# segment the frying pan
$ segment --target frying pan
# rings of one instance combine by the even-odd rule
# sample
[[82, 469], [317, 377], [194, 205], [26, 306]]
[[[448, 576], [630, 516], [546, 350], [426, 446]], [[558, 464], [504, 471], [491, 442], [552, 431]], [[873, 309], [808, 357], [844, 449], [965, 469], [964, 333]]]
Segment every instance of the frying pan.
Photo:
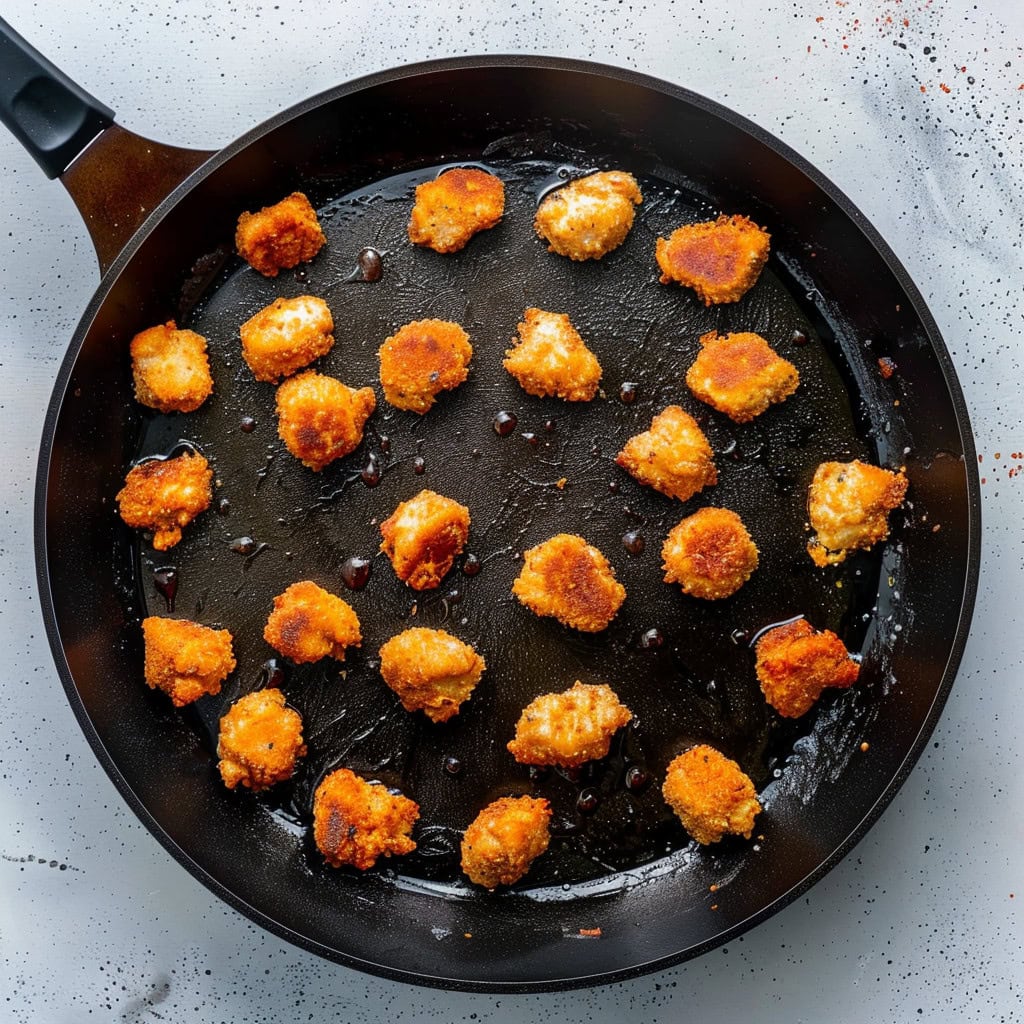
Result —
[[[695, 956], [753, 926], [812, 885], [861, 838], [907, 777], [941, 712], [963, 650], [974, 600], [979, 558], [979, 488], [968, 416], [949, 356], [921, 297], [890, 249], [843, 194], [798, 156], [758, 127], [694, 93], [630, 72], [573, 61], [512, 56], [437, 61], [370, 76], [302, 102], [213, 155], [163, 146], [119, 128], [111, 115], [0, 22], [0, 103], [4, 121], [77, 202], [95, 242], [103, 278], [71, 342], [44, 422], [35, 511], [38, 579], [49, 641], [70, 703], [95, 753], [133, 810], [174, 857], [219, 896], [267, 929], [329, 959], [402, 981], [460, 989], [522, 991], [591, 985], [626, 978]], [[376, 346], [401, 322], [428, 315], [463, 321], [477, 346], [470, 380], [423, 419], [380, 408], [359, 451], [315, 477], [290, 460], [274, 437], [271, 390], [252, 381], [237, 352], [237, 326], [275, 295], [321, 293], [335, 312], [339, 342], [322, 367], [352, 384], [374, 383]], [[280, 666], [259, 638], [271, 596], [298, 578], [312, 577], [337, 593], [346, 558], [373, 555], [380, 518], [425, 485], [470, 505], [475, 575], [462, 559], [438, 593], [412, 596], [377, 558], [367, 588], [346, 595], [362, 618], [367, 642], [344, 668]], [[416, 854], [363, 875], [325, 868], [309, 845], [309, 803], [318, 778], [341, 763], [414, 795], [423, 809]], [[857, 457], [907, 469], [911, 493], [887, 543], [823, 573], [802, 551], [805, 487], [818, 460]], [[585, 638], [531, 616], [508, 596], [522, 549], [562, 529], [582, 533], [609, 556], [630, 596], [607, 633]], [[637, 718], [605, 759], [579, 772], [525, 772], [501, 752], [520, 708], [536, 694], [572, 684], [609, 678]], [[656, 285], [653, 236], [720, 210], [745, 213], [772, 230], [773, 255], [761, 281], [741, 304], [706, 311], [684, 291]], [[751, 640], [764, 626], [800, 614], [837, 631], [862, 660], [861, 682], [792, 724], [768, 712], [753, 680]], [[801, 391], [745, 429], [695, 406], [680, 384], [702, 331], [758, 329], [801, 368]], [[628, 243], [602, 262], [578, 267], [546, 253], [529, 229], [538, 194], [592, 167], [622, 167], [638, 174], [646, 197]], [[484, 682], [454, 722], [435, 728], [403, 712], [376, 676], [376, 644], [414, 623], [442, 626], [478, 644], [489, 660]], [[227, 792], [215, 772], [216, 720], [233, 698], [273, 680], [303, 714], [311, 754], [294, 781], [263, 797]], [[175, 568], [176, 614], [233, 629], [240, 666], [219, 697], [179, 713], [141, 684], [140, 617], [169, 613], [154, 585]], [[672, 754], [701, 739], [719, 745], [753, 775], [765, 806], [753, 837], [698, 850], [659, 801], [661, 775]], [[686, 511], [711, 502], [739, 510], [761, 549], [762, 567], [734, 599], [713, 604], [690, 601], [660, 582], [658, 552], [663, 535]], [[184, 441], [205, 451], [220, 483], [212, 509], [161, 557], [119, 523], [111, 501], [133, 459], [172, 452]], [[604, 395], [584, 410], [522, 395], [497, 364], [525, 306], [565, 309], [602, 358]], [[552, 850], [509, 892], [485, 894], [457, 878], [457, 834], [489, 798], [518, 791], [548, 795], [555, 810]], [[507, 180], [508, 216], [454, 258], [414, 250], [401, 240], [412, 188], [447, 165], [487, 165]], [[721, 471], [717, 490], [684, 507], [642, 489], [610, 463], [621, 442], [672, 401], [700, 414]], [[132, 401], [126, 343], [139, 328], [174, 317], [208, 336], [218, 394], [196, 415], [150, 416]], [[329, 244], [313, 264], [267, 282], [231, 254], [235, 218], [299, 188], [308, 193], [323, 219]], [[385, 253], [381, 282], [359, 282], [354, 257], [367, 244]], [[507, 437], [491, 428], [498, 410], [519, 420]]]

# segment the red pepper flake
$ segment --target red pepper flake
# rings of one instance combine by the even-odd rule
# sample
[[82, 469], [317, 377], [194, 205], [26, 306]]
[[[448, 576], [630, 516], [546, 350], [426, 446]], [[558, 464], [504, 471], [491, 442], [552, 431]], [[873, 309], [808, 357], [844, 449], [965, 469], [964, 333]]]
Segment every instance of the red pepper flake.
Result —
[[947, 94], [951, 93], [950, 87], [944, 83], [940, 83], [939, 87], [943, 92]]
[[600, 937], [602, 933], [600, 926], [595, 928], [579, 928], [579, 936], [590, 937]]
[[817, 16], [815, 19], [816, 23], [820, 23], [824, 21], [824, 16]]
[[987, 479], [988, 478], [982, 477], [980, 481], [981, 484], [983, 485], [987, 483]]
[[923, 84], [921, 85], [920, 86], [920, 92], [923, 94], [927, 92], [926, 88]]
[[811, 47], [809, 44], [807, 47], [807, 53], [810, 53], [811, 51]]
[[964, 73], [967, 71], [967, 67], [965, 66], [961, 66], [960, 70], [963, 74]]
[[904, 18], [902, 24], [903, 22], [904, 27], [909, 27], [910, 23], [910, 22], [908, 18]]
[[896, 371], [896, 364], [890, 357], [882, 357], [877, 360], [881, 376], [885, 379], [890, 379]]
[[978, 454], [978, 460], [979, 464], [983, 462], [984, 457], [983, 454]]

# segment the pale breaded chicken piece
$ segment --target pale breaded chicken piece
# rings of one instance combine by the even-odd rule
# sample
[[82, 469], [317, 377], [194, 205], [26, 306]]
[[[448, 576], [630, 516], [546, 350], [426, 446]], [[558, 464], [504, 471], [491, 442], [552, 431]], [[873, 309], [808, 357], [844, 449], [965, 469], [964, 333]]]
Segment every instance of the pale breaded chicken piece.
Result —
[[737, 764], [707, 744], [694, 747], [674, 759], [668, 767], [662, 790], [666, 802], [678, 816], [689, 833], [700, 845], [719, 842], [727, 834], [740, 835], [749, 839], [752, 833], [755, 816], [762, 810], [752, 781]]
[[546, 851], [549, 846], [551, 809], [546, 799], [521, 796], [517, 798], [503, 798], [496, 800], [483, 809], [465, 831], [461, 845], [461, 867], [471, 881], [492, 890], [500, 885], [511, 885], [527, 874], [534, 860]]
[[652, 487], [663, 494], [685, 501], [708, 486], [717, 483], [717, 473], [710, 444], [695, 420], [679, 406], [669, 406], [653, 418], [650, 429], [629, 439], [614, 461], [642, 483]]
[[193, 331], [179, 329], [172, 319], [165, 324], [149, 328], [135, 335], [130, 344], [130, 353], [132, 361], [135, 396], [140, 403], [164, 413], [195, 411], [213, 392], [213, 380], [210, 372], [206, 339]]
[[548, 312], [535, 308], [527, 308], [523, 322], [518, 325], [519, 340], [514, 342], [515, 347], [507, 351], [503, 366], [520, 384], [527, 393], [538, 397], [555, 396], [570, 401], [590, 401], [597, 392], [602, 370], [597, 358], [588, 348], [566, 314]]
[[408, 238], [415, 244], [430, 248], [439, 253], [451, 253], [462, 249], [475, 233], [498, 225], [504, 213], [504, 185], [500, 178], [476, 168], [455, 168], [441, 173], [437, 178], [416, 187], [414, 205], [408, 227]]
[[303, 193], [294, 192], [276, 204], [262, 208], [258, 213], [243, 212], [239, 218], [235, 238], [236, 250], [254, 269], [265, 276], [276, 277], [280, 269], [288, 269], [314, 258], [326, 241], [315, 211]]
[[486, 667], [484, 659], [470, 646], [444, 630], [417, 627], [406, 630], [388, 640], [380, 649], [380, 671], [387, 685], [398, 695], [406, 711], [422, 710], [433, 722], [443, 722], [458, 714], [461, 703], [468, 699]]
[[335, 867], [350, 865], [360, 870], [370, 869], [379, 857], [406, 854], [417, 848], [410, 834], [419, 814], [419, 806], [407, 797], [390, 793], [384, 785], [370, 783], [346, 768], [339, 768], [325, 777], [315, 790], [313, 806], [315, 842], [327, 863]]
[[606, 628], [618, 612], [626, 596], [625, 588], [616, 580], [614, 570], [601, 552], [580, 536], [561, 533], [524, 552], [522, 568], [512, 587], [512, 592], [522, 604], [539, 616], [554, 617], [564, 625], [585, 632], [598, 632]]
[[625, 171], [607, 171], [596, 173], [574, 181], [548, 194], [540, 204], [534, 222], [535, 233], [549, 244], [549, 250], [576, 261], [599, 259], [622, 244], [633, 224], [635, 207], [644, 199], [634, 176]]
[[815, 704], [826, 687], [847, 688], [855, 683], [859, 674], [859, 665], [850, 655], [839, 637], [829, 630], [816, 631], [806, 619], [800, 619], [768, 630], [758, 639], [756, 645], [756, 673], [766, 700], [782, 717], [793, 718], [802, 716]]
[[205, 695], [219, 693], [223, 681], [236, 667], [231, 634], [227, 629], [216, 630], [191, 621], [151, 616], [142, 621], [145, 654], [143, 675], [150, 688], [158, 688], [169, 696], [176, 707], [182, 707]]
[[226, 786], [231, 789], [239, 785], [258, 791], [291, 777], [294, 772], [297, 759], [306, 753], [302, 732], [302, 718], [298, 712], [286, 706], [284, 694], [278, 688], [267, 688], [246, 695], [237, 700], [220, 720], [218, 745], [219, 771]]
[[303, 295], [292, 298], [278, 298], [258, 312], [240, 327], [240, 333], [243, 357], [258, 381], [277, 383], [283, 377], [289, 376], [331, 350], [335, 341], [333, 334], [334, 326], [332, 315], [327, 305], [322, 299], [309, 295]]
[[735, 512], [724, 508], [706, 507], [684, 519], [671, 530], [662, 548], [663, 567], [666, 571], [664, 579], [668, 583], [679, 583], [684, 593], [694, 597], [713, 600], [729, 597], [741, 588], [758, 566], [758, 550], [740, 518]]
[[759, 334], [748, 332], [720, 335], [713, 330], [700, 338], [701, 350], [686, 375], [686, 383], [694, 396], [739, 423], [747, 423], [768, 409], [771, 404], [782, 402], [795, 391], [799, 383], [799, 373], [794, 365], [777, 354]]
[[311, 663], [328, 656], [343, 662], [347, 648], [361, 646], [361, 627], [356, 613], [345, 601], [309, 580], [293, 583], [281, 594], [274, 598], [273, 609], [268, 618], [264, 632], [264, 639], [281, 654], [297, 663]]
[[808, 551], [815, 564], [823, 566], [842, 562], [850, 550], [866, 549], [888, 537], [888, 514], [903, 502], [909, 484], [902, 471], [897, 473], [855, 460], [849, 463], [829, 462], [818, 465], [809, 489], [808, 508], [810, 525], [817, 535], [808, 542]]
[[354, 451], [362, 442], [365, 423], [376, 407], [376, 398], [372, 388], [353, 389], [334, 378], [309, 370], [288, 379], [277, 388], [276, 407], [278, 418], [278, 433], [291, 454], [312, 470], [319, 471], [332, 462]]
[[393, 514], [379, 526], [383, 538], [380, 548], [390, 560], [397, 576], [412, 588], [419, 591], [436, 588], [451, 568], [455, 557], [462, 551], [467, 541], [471, 519], [468, 508], [458, 502], [425, 488], [412, 498], [400, 503]]
[[379, 351], [381, 380], [386, 400], [397, 408], [423, 414], [433, 406], [440, 392], [454, 389], [466, 380], [473, 351], [468, 334], [456, 323], [433, 319], [408, 323], [384, 341]]
[[563, 692], [540, 695], [527, 706], [518, 721], [514, 739], [506, 745], [518, 763], [537, 765], [554, 765], [569, 768], [606, 756], [609, 752], [612, 735], [634, 717], [607, 684], [584, 684], [577, 680], [573, 687]]
[[677, 282], [693, 289], [706, 305], [736, 302], [755, 284], [769, 256], [770, 235], [743, 215], [723, 216], [714, 221], [686, 225], [673, 232], [668, 239], [658, 238], [656, 244], [656, 259], [662, 272], [661, 283]]
[[198, 453], [185, 452], [180, 456], [164, 459], [150, 459], [132, 468], [126, 476], [125, 484], [116, 497], [121, 518], [130, 527], [153, 531], [152, 547], [163, 552], [181, 541], [182, 529], [209, 507], [212, 499], [211, 481], [213, 474], [206, 459]]

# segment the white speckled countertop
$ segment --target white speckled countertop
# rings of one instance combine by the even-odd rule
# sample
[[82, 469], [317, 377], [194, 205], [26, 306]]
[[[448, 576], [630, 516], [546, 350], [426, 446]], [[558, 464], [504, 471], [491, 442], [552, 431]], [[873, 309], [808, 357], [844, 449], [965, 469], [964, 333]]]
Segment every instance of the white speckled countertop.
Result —
[[164, 851], [127, 809], [86, 745], [65, 700], [43, 635], [32, 564], [32, 482], [44, 411], [65, 345], [98, 280], [91, 245], [67, 195], [0, 129], [0, 481], [0, 626], [6, 667], [0, 691], [0, 1020], [13, 1022], [501, 1020], [618, 1021], [803, 1021], [1021, 1021], [1024, 951], [1024, 687], [1024, 615], [1019, 595], [1024, 565], [1024, 477], [1010, 455], [1024, 450], [1024, 400], [1020, 397], [1024, 278], [1024, 5], [997, 0], [764, 0], [516, 2], [414, 3], [280, 1], [276, 4], [98, 0], [87, 5], [7, 0], [3, 16], [69, 74], [116, 110], [124, 126], [178, 145], [214, 149], [289, 104], [347, 78], [405, 62], [454, 54], [528, 52], [588, 58], [637, 69], [688, 86], [746, 115], [793, 146], [841, 187], [886, 237], [923, 292], [942, 330], [966, 392], [982, 462], [985, 531], [981, 583], [974, 625], [957, 683], [928, 750], [890, 808], [850, 856], [804, 897], [742, 938], [674, 970], [592, 992], [492, 997], [419, 990], [367, 977], [320, 960], [265, 933], [219, 902]]

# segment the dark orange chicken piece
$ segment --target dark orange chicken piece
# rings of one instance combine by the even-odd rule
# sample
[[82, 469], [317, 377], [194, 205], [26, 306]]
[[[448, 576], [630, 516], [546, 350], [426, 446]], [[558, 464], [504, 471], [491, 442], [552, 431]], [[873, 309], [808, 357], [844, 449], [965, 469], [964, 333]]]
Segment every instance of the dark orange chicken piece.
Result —
[[444, 172], [435, 179], [416, 186], [415, 201], [408, 227], [408, 238], [415, 244], [430, 248], [440, 253], [451, 253], [462, 249], [475, 233], [493, 227], [501, 220], [504, 210], [504, 185], [498, 177], [476, 168], [455, 168]]
[[471, 881], [490, 889], [515, 883], [527, 873], [533, 861], [548, 849], [550, 837], [549, 827], [551, 812], [547, 799], [523, 796], [516, 798], [500, 798], [483, 809], [465, 831], [461, 846], [461, 867]]
[[302, 735], [302, 719], [298, 712], [285, 706], [285, 697], [280, 689], [268, 688], [247, 694], [237, 700], [220, 720], [218, 747], [219, 771], [227, 787], [232, 789], [240, 784], [255, 791], [265, 789], [292, 776], [298, 758], [306, 753]]
[[684, 593], [696, 597], [711, 600], [726, 598], [738, 591], [758, 566], [758, 550], [741, 520], [735, 512], [724, 508], [706, 507], [681, 521], [670, 532], [662, 548], [666, 583], [680, 583]]
[[412, 498], [399, 504], [394, 513], [379, 526], [383, 538], [380, 548], [390, 560], [397, 576], [415, 590], [435, 589], [452, 566], [454, 559], [463, 549], [468, 538], [470, 523], [469, 509], [457, 502], [433, 491], [425, 489]]
[[213, 380], [210, 372], [206, 339], [194, 332], [177, 328], [174, 320], [145, 330], [135, 335], [130, 345], [136, 398], [140, 403], [165, 413], [195, 411], [213, 392]]
[[294, 192], [276, 204], [265, 207], [255, 214], [244, 211], [239, 217], [235, 239], [237, 252], [257, 271], [267, 277], [275, 277], [281, 269], [287, 269], [314, 258], [326, 241], [315, 211], [303, 193]]
[[281, 654], [297, 663], [314, 662], [328, 656], [344, 662], [346, 648], [361, 645], [361, 627], [356, 613], [344, 600], [330, 593], [311, 581], [301, 581], [291, 585], [281, 594], [274, 598], [273, 609], [265, 626], [264, 639]]
[[205, 695], [218, 693], [225, 678], [236, 666], [232, 645], [232, 634], [227, 630], [216, 630], [188, 620], [179, 620], [153, 616], [142, 621], [145, 651], [144, 676], [148, 685], [166, 692], [176, 707], [182, 707]]
[[431, 408], [442, 391], [454, 389], [466, 380], [473, 350], [466, 332], [456, 323], [441, 320], [429, 319], [406, 324], [384, 342], [379, 351], [382, 384], [386, 400], [395, 407], [423, 414]]

